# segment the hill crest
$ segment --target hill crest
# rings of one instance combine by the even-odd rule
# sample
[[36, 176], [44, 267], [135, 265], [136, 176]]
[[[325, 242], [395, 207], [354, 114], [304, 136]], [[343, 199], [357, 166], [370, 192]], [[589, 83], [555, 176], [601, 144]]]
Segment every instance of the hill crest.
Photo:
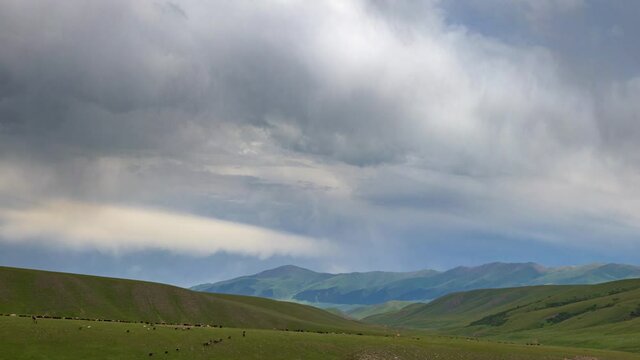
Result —
[[7, 267], [0, 267], [0, 313], [30, 314], [66, 317], [179, 324], [201, 324], [222, 325], [226, 327], [297, 329], [332, 331], [366, 331], [371, 328], [363, 324], [351, 321], [310, 306], [255, 297], [224, 294], [213, 294], [198, 292], [174, 286], [151, 282]]

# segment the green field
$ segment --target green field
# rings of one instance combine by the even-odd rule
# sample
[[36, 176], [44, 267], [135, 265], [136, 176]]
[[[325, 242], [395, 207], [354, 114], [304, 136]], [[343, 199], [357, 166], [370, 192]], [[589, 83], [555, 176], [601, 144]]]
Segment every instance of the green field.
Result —
[[[326, 334], [247, 329], [246, 337], [242, 337], [242, 328], [177, 328], [173, 326], [158, 326], [136, 323], [122, 323], [70, 320], [39, 319], [35, 325], [30, 318], [1, 316], [0, 321], [0, 358], [16, 360], [27, 359], [137, 359], [161, 358], [166, 359], [343, 359], [348, 360], [403, 359], [487, 359], [560, 359], [640, 359], [638, 355], [625, 353], [555, 347], [519, 345], [432, 336], [419, 336], [414, 335], [395, 337], [347, 334]], [[222, 343], [207, 345], [202, 344], [223, 338]]]
[[393, 326], [434, 330], [444, 333], [523, 342], [536, 340], [542, 343], [640, 352], [640, 279], [618, 281], [594, 285], [540, 286], [499, 289], [478, 290], [448, 295], [427, 304], [415, 304], [394, 312], [372, 316], [364, 319], [368, 322]]

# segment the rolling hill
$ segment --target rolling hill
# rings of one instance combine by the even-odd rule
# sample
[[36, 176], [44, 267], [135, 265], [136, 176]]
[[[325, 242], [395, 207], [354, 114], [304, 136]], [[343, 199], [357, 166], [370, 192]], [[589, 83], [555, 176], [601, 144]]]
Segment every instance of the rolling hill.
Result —
[[534, 339], [548, 343], [578, 346], [606, 347], [638, 352], [640, 348], [637, 339], [640, 335], [640, 279], [617, 281], [594, 285], [554, 285], [468, 291], [448, 295], [426, 304], [413, 304], [399, 310], [367, 317], [363, 321], [391, 326], [436, 330], [452, 334], [471, 336], [484, 336], [511, 340]]
[[393, 312], [398, 311], [410, 305], [414, 304], [413, 302], [401, 301], [390, 301], [385, 303], [379, 304], [360, 306], [344, 311], [345, 315], [351, 318], [360, 320], [374, 315], [389, 313]]
[[363, 331], [372, 330], [368, 326], [337, 316], [316, 308], [299, 304], [254, 297], [223, 294], [209, 294], [157, 283], [73, 274], [4, 267], [0, 267], [0, 313], [33, 314], [60, 317], [138, 321], [221, 325], [231, 327], [355, 331]]
[[[165, 351], [167, 342], [185, 348], [184, 356], [201, 358], [206, 355], [201, 344], [214, 334], [239, 336], [238, 327], [264, 329], [250, 332], [252, 347], [229, 341], [214, 350], [230, 349], [223, 358], [236, 358], [239, 353], [250, 357], [258, 351], [278, 352], [289, 345], [285, 358], [305, 352], [318, 358], [326, 358], [327, 351], [341, 358], [357, 352], [378, 349], [385, 354], [415, 351], [415, 358], [430, 358], [445, 353], [457, 358], [493, 358], [500, 354], [519, 352], [527, 358], [566, 358], [567, 354], [577, 354], [576, 350], [548, 347], [534, 348], [496, 342], [474, 342], [467, 338], [438, 336], [439, 332], [467, 336], [481, 336], [518, 343], [535, 341], [553, 345], [566, 345], [640, 352], [640, 280], [627, 280], [595, 285], [539, 286], [471, 291], [447, 295], [428, 304], [413, 304], [402, 308], [402, 303], [384, 305], [390, 312], [365, 318], [368, 324], [349, 320], [309, 306], [254, 297], [201, 293], [159, 283], [32, 270], [0, 267], [0, 315], [19, 314], [47, 315], [54, 319], [44, 319], [35, 326], [30, 319], [12, 316], [0, 316], [0, 332], [4, 333], [3, 348], [21, 357], [25, 339], [48, 334], [36, 343], [42, 346], [34, 351], [39, 354], [66, 349], [62, 344], [77, 344], [81, 340], [93, 345], [75, 348], [77, 357], [87, 358], [96, 349], [121, 349], [113, 358], [138, 358], [150, 351]], [[171, 326], [159, 327], [157, 332], [142, 332], [150, 329], [142, 324], [125, 324], [117, 322], [70, 320], [55, 320], [61, 318], [72, 318], [222, 325], [223, 329], [196, 329], [192, 332], [175, 331]], [[374, 324], [380, 324], [428, 330], [399, 329], [403, 336], [396, 339]], [[326, 332], [325, 334], [288, 332], [268, 330], [272, 328]], [[602, 358], [621, 358], [625, 356], [602, 352]], [[355, 336], [354, 333], [384, 334], [388, 336]], [[597, 351], [585, 350], [583, 354], [596, 355]], [[415, 348], [417, 344], [424, 344], [424, 349]], [[437, 342], [443, 345], [434, 352]], [[468, 350], [460, 351], [464, 346], [471, 346]], [[17, 332], [18, 336], [5, 336]], [[353, 335], [341, 335], [342, 331]]]
[[593, 284], [616, 280], [640, 277], [640, 267], [618, 264], [594, 264], [579, 266], [549, 268], [533, 263], [493, 263], [474, 267], [459, 267], [443, 272], [428, 270], [413, 272], [371, 272], [336, 274], [320, 273], [290, 265], [255, 274], [212, 284], [197, 285], [191, 288], [198, 291], [258, 296], [296, 301], [323, 307], [348, 304], [360, 304], [364, 305], [379, 304], [394, 300], [409, 301], [427, 301], [450, 293], [478, 289], [553, 284]]

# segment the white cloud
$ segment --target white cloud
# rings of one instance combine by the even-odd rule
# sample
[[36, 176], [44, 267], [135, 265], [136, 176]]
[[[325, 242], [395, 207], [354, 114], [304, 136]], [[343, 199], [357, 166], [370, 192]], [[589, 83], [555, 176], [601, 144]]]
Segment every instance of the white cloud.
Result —
[[317, 256], [326, 254], [331, 248], [328, 242], [249, 225], [215, 219], [158, 210], [110, 205], [101, 205], [60, 200], [54, 200], [27, 209], [8, 209], [0, 210], [0, 240], [14, 242], [33, 242], [53, 246], [61, 246], [73, 249], [93, 249], [117, 253], [144, 250], [162, 250], [199, 256], [205, 256], [221, 252], [255, 256], [264, 258], [274, 255]]

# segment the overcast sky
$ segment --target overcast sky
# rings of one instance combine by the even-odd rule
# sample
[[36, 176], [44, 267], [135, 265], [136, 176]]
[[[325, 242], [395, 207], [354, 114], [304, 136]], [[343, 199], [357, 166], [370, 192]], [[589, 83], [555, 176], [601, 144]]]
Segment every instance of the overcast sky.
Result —
[[0, 3], [0, 264], [154, 280], [186, 286], [251, 273], [282, 264], [295, 264], [321, 271], [342, 271], [439, 269], [497, 261], [566, 265], [593, 262], [640, 263], [640, 29], [638, 1], [539, 0], [393, 1], [255, 1], [5, 0]]

